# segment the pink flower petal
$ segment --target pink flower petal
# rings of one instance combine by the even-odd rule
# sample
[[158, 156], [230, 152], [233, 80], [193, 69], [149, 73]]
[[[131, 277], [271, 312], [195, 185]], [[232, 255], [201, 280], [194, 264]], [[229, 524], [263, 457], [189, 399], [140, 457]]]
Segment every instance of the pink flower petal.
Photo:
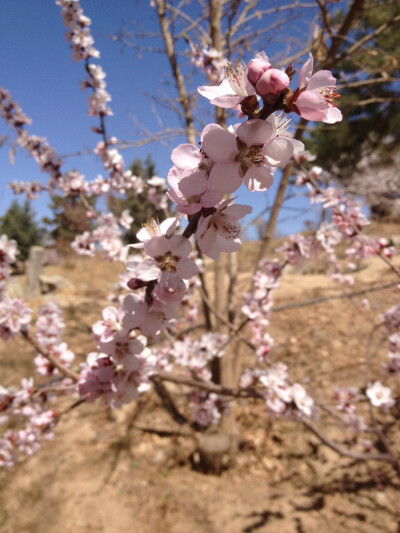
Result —
[[168, 238], [164, 236], [158, 236], [160, 237], [155, 236], [145, 243], [144, 249], [147, 254], [153, 258], [161, 256], [170, 251], [170, 243]]
[[233, 160], [237, 154], [238, 150], [235, 136], [222, 128], [222, 127], [216, 124], [210, 124], [204, 128], [202, 135], [201, 142], [202, 147], [207, 155], [214, 162], [227, 162]]
[[223, 193], [219, 191], [216, 191], [211, 189], [207, 191], [206, 191], [202, 197], [201, 201], [202, 207], [208, 208], [216, 206], [222, 199], [223, 195]]
[[242, 124], [237, 128], [236, 132], [239, 138], [248, 146], [265, 144], [268, 141], [275, 135], [275, 129], [274, 125], [270, 122], [262, 120], [256, 119], [252, 119]]
[[283, 137], [276, 137], [273, 141], [269, 143], [265, 146], [263, 151], [264, 155], [268, 157], [268, 163], [272, 165], [283, 165], [287, 163], [292, 156], [294, 152], [294, 147], [290, 139], [286, 139]]
[[237, 96], [227, 79], [226, 79], [221, 82], [221, 84], [217, 86], [201, 86], [197, 89], [199, 93], [207, 99], [212, 100], [218, 97], [234, 95]]
[[179, 183], [178, 189], [187, 197], [195, 196], [203, 194], [207, 188], [207, 175], [203, 170], [199, 170], [192, 173], [188, 176], [183, 178]]
[[329, 105], [328, 106], [328, 110], [327, 115], [323, 122], [332, 124], [341, 121], [343, 117], [341, 111], [336, 107]]
[[198, 273], [198, 269], [196, 265], [192, 259], [188, 258], [182, 258], [177, 265], [177, 272], [181, 278], [185, 279], [189, 279], [194, 276]]
[[230, 218], [237, 220], [251, 213], [253, 209], [252, 208], [251, 206], [238, 204], [234, 204], [229, 206], [225, 209], [224, 214]]
[[179, 257], [185, 258], [190, 254], [192, 250], [192, 246], [189, 240], [185, 237], [181, 235], [174, 235], [169, 240], [169, 250], [175, 255]]
[[265, 165], [251, 167], [246, 173], [244, 178], [244, 182], [246, 186], [251, 192], [258, 191], [265, 191], [269, 189], [273, 182], [273, 175], [271, 172], [269, 167]]
[[160, 274], [160, 270], [153, 258], [149, 258], [140, 262], [137, 266], [135, 272], [136, 277], [143, 281], [151, 281], [157, 279], [158, 275]]
[[308, 84], [312, 75], [313, 67], [313, 57], [311, 53], [309, 53], [309, 58], [303, 65], [300, 71], [299, 76], [299, 88], [301, 89], [305, 88]]
[[240, 102], [246, 97], [234, 95], [236, 96], [222, 96], [214, 99], [210, 101], [211, 104], [216, 105], [223, 108], [233, 108], [240, 104]]
[[199, 149], [195, 146], [189, 143], [185, 143], [180, 145], [172, 151], [171, 158], [172, 162], [180, 169], [196, 169], [201, 161], [201, 155]]
[[218, 163], [213, 166], [209, 176], [209, 185], [211, 188], [224, 194], [230, 194], [237, 190], [243, 182], [243, 175], [239, 163], [235, 162], [230, 163]]
[[322, 70], [317, 72], [311, 77], [306, 90], [313, 90], [328, 87], [336, 87], [336, 78], [334, 78], [331, 72], [327, 70]]
[[236, 251], [240, 248], [241, 244], [241, 243], [240, 239], [236, 239], [232, 240], [224, 239], [222, 236], [218, 235], [216, 245], [218, 248], [220, 252], [225, 252], [230, 253]]

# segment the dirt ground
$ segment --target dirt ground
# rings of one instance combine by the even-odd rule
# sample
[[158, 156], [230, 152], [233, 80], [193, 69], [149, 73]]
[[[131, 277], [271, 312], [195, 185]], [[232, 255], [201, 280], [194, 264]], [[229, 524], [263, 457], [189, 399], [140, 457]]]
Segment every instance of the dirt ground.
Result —
[[[137, 401], [112, 413], [99, 403], [80, 406], [62, 418], [55, 431], [55, 437], [35, 456], [11, 470], [0, 472], [0, 531], [6, 533], [129, 533], [278, 533], [373, 533], [400, 532], [400, 480], [388, 465], [376, 462], [362, 463], [339, 456], [304, 428], [299, 422], [271, 419], [260, 401], [241, 401], [234, 409], [235, 423], [240, 435], [239, 448], [234, 465], [219, 476], [203, 474], [193, 468], [195, 444], [192, 438], [185, 436], [165, 437], [142, 430], [148, 428], [183, 431], [170, 417], [155, 394], [149, 393], [141, 406], [140, 415], [132, 419], [138, 408]], [[371, 358], [371, 371], [377, 378], [388, 351], [381, 331], [371, 335], [373, 314], [362, 305], [363, 297], [338, 299], [322, 303], [274, 312], [271, 318], [270, 334], [276, 339], [271, 360], [286, 362], [290, 367], [291, 377], [303, 383], [317, 399], [331, 400], [333, 385], [365, 384], [365, 359]], [[33, 304], [35, 308], [48, 299], [57, 299], [63, 307], [67, 326], [65, 338], [80, 360], [95, 347], [89, 335], [91, 324], [97, 321], [121, 266], [74, 258], [55, 266], [44, 267], [46, 272], [61, 274], [71, 281], [72, 287], [40, 297]], [[289, 270], [274, 298], [276, 307], [316, 298], [343, 294], [343, 289], [322, 274], [322, 265], [316, 260], [310, 267]], [[31, 351], [18, 340], [0, 347], [2, 386], [17, 385], [20, 377], [32, 375]], [[356, 274], [358, 290], [397, 280], [395, 276], [377, 259], [362, 262]], [[251, 262], [257, 251], [256, 243], [246, 243], [240, 257], [239, 286], [245, 288], [248, 282]], [[368, 293], [372, 308], [383, 311], [396, 303], [396, 288]], [[321, 412], [318, 422], [328, 435], [344, 445], [349, 445], [352, 435], [331, 422]], [[387, 440], [400, 452], [399, 409], [397, 405], [397, 421], [387, 428]], [[16, 294], [21, 290], [23, 279], [19, 278], [11, 290]], [[169, 389], [183, 399], [185, 390], [176, 387]], [[396, 227], [384, 227], [386, 235], [395, 235]], [[361, 450], [361, 442], [356, 442], [353, 449]], [[71, 399], [63, 399], [65, 407], [72, 403]], [[249, 354], [243, 353], [244, 360], [249, 361]], [[377, 415], [386, 423], [385, 415]]]

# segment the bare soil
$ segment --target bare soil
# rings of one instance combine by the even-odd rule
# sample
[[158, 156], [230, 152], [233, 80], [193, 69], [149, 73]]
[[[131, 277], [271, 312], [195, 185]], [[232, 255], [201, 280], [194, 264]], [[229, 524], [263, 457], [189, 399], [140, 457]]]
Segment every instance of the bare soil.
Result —
[[[233, 409], [236, 425], [240, 432], [239, 450], [233, 465], [219, 476], [202, 474], [193, 468], [194, 440], [183, 436], [166, 437], [142, 431], [144, 427], [180, 431], [184, 429], [171, 420], [158, 397], [152, 392], [145, 397], [139, 416], [133, 420], [138, 408], [137, 401], [112, 413], [100, 403], [80, 406], [62, 418], [55, 431], [55, 439], [45, 444], [41, 452], [11, 470], [0, 472], [0, 531], [6, 533], [126, 533], [251, 533], [329, 533], [344, 532], [355, 533], [400, 532], [400, 481], [389, 465], [375, 462], [361, 463], [338, 455], [305, 429], [299, 422], [271, 419], [260, 402], [241, 402]], [[304, 383], [317, 399], [332, 401], [333, 384], [366, 386], [366, 359], [370, 360], [370, 378], [381, 379], [381, 366], [387, 354], [384, 332], [379, 329], [371, 335], [376, 313], [366, 310], [361, 300], [368, 296], [372, 309], [383, 311], [399, 300], [394, 288], [370, 293], [362, 297], [329, 300], [316, 304], [272, 313], [270, 333], [275, 339], [272, 361], [283, 361], [290, 366], [292, 379]], [[32, 303], [35, 308], [48, 299], [57, 299], [63, 307], [67, 324], [66, 339], [81, 361], [95, 346], [89, 335], [91, 326], [98, 318], [121, 266], [75, 258], [45, 269], [46, 273], [62, 274], [72, 282], [72, 288], [42, 297]], [[317, 260], [308, 268], [290, 269], [274, 298], [276, 307], [322, 297], [343, 294], [344, 290], [321, 273], [322, 266]], [[21, 341], [15, 341], [1, 346], [1, 384], [18, 385], [19, 377], [32, 375], [32, 353]], [[356, 276], [358, 290], [397, 280], [379, 259], [362, 262]], [[257, 251], [256, 243], [246, 243], [240, 257], [239, 287], [247, 288], [251, 274], [251, 262]], [[343, 445], [352, 445], [353, 434], [336, 425], [321, 412], [319, 423], [328, 435]], [[397, 405], [395, 423], [387, 428], [387, 440], [400, 452], [399, 409]], [[17, 295], [23, 283], [21, 276], [11, 290]], [[185, 390], [169, 387], [183, 400]], [[243, 359], [251, 365], [250, 354], [243, 350]], [[380, 233], [393, 234], [394, 228], [381, 228]], [[361, 442], [354, 442], [354, 449], [362, 450]], [[391, 419], [378, 414], [383, 423]], [[73, 402], [63, 399], [65, 408]]]

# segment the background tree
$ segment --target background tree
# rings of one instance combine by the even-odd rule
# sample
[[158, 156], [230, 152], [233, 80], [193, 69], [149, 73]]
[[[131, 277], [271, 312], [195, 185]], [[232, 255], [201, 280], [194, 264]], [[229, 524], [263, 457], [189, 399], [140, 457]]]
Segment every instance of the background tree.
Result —
[[0, 220], [0, 234], [6, 234], [8, 238], [13, 239], [17, 242], [20, 253], [18, 256], [18, 261], [24, 261], [28, 258], [29, 250], [32, 245], [40, 244], [44, 236], [44, 230], [40, 228], [35, 219], [35, 214], [30, 203], [26, 200], [22, 207], [15, 199], [5, 214]]
[[[123, 196], [117, 196], [114, 194], [110, 194], [107, 199], [107, 204], [109, 209], [115, 216], [119, 218], [124, 210], [128, 210], [130, 214], [134, 219], [130, 229], [124, 234], [124, 240], [128, 243], [132, 243], [137, 241], [136, 234], [147, 221], [151, 218], [162, 220], [168, 215], [168, 206], [166, 211], [163, 207], [158, 208], [150, 201], [147, 191], [140, 193], [133, 189], [128, 189]], [[155, 164], [150, 155], [143, 161], [136, 157], [131, 165], [130, 169], [134, 175], [140, 177], [147, 183], [155, 176]]]
[[[58, 251], [64, 253], [68, 253], [70, 249], [70, 245], [76, 236], [84, 232], [92, 229], [92, 220], [87, 216], [88, 210], [83, 204], [80, 196], [64, 196], [52, 195], [49, 206], [53, 213], [53, 218], [44, 218], [42, 222], [51, 227], [49, 234], [54, 240], [55, 246]], [[95, 201], [94, 197], [86, 199], [93, 208]]]
[[[336, 74], [340, 81], [340, 107], [345, 117], [343, 121], [328, 129], [320, 125], [311, 130], [309, 148], [318, 155], [317, 164], [328, 170], [333, 178], [346, 187], [347, 192], [364, 197], [370, 207], [372, 216], [376, 218], [392, 218], [400, 215], [398, 201], [400, 197], [400, 114], [399, 110], [400, 94], [400, 43], [398, 37], [398, 26], [400, 22], [400, 5], [396, 2], [383, 4], [375, 2], [368, 2], [360, 13], [357, 23], [349, 34], [349, 42], [353, 43], [354, 53], [345, 56], [335, 67]], [[334, 21], [340, 24], [344, 16], [343, 11], [334, 16]]]

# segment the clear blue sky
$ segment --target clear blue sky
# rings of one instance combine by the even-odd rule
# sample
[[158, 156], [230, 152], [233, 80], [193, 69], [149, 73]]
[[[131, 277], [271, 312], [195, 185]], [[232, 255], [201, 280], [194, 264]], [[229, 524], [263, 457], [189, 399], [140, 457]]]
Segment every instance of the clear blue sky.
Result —
[[[80, 89], [80, 83], [85, 76], [83, 63], [74, 62], [64, 36], [65, 30], [58, 6], [51, 0], [2, 0], [0, 4], [0, 61], [1, 85], [10, 91], [12, 96], [32, 120], [29, 132], [46, 138], [59, 154], [68, 154], [87, 148], [93, 148], [100, 138], [91, 132], [91, 126], [97, 125], [97, 119], [87, 115], [87, 99], [90, 93]], [[107, 132], [119, 139], [135, 141], [140, 139], [138, 129], [132, 119], [133, 114], [149, 131], [156, 131], [160, 129], [156, 116], [152, 113], [150, 101], [144, 92], [154, 93], [165, 88], [160, 82], [170, 77], [169, 66], [164, 56], [157, 54], [147, 54], [140, 58], [129, 48], [122, 50], [121, 45], [103, 37], [116, 32], [125, 21], [130, 29], [129, 21], [134, 18], [155, 32], [158, 28], [157, 21], [148, 1], [122, 0], [105, 1], [95, 0], [82, 0], [81, 4], [86, 15], [92, 19], [92, 32], [101, 55], [99, 61], [107, 75], [107, 89], [112, 97], [111, 106], [115, 116], [107, 118]], [[7, 141], [0, 150], [0, 215], [6, 211], [14, 196], [7, 186], [8, 182], [15, 180], [47, 180], [47, 175], [40, 173], [38, 166], [21, 148], [16, 151], [15, 164], [11, 166], [9, 160], [9, 145]], [[158, 175], [165, 177], [171, 165], [168, 147], [153, 143], [143, 147], [122, 151], [127, 165], [136, 157], [144, 158], [150, 153], [155, 162]], [[66, 158], [62, 169], [78, 168], [89, 180], [104, 172], [101, 164], [94, 155]], [[253, 205], [253, 215], [264, 208], [266, 200], [264, 194], [250, 193], [244, 190], [236, 201]], [[280, 230], [286, 233], [302, 229], [302, 223], [298, 215], [294, 221], [281, 221]], [[173, 113], [159, 108], [159, 117], [168, 127], [177, 127], [177, 122]], [[33, 203], [39, 218], [47, 214], [48, 197], [44, 195]], [[15, 138], [11, 129], [0, 120], [0, 137], [5, 134], [11, 139]], [[301, 207], [308, 204], [297, 200], [294, 207]], [[272, 189], [268, 194], [270, 203], [274, 193]], [[291, 213], [282, 213], [282, 218], [286, 219]], [[198, 84], [206, 83], [199, 75]], [[172, 142], [174, 147], [183, 139]]]

